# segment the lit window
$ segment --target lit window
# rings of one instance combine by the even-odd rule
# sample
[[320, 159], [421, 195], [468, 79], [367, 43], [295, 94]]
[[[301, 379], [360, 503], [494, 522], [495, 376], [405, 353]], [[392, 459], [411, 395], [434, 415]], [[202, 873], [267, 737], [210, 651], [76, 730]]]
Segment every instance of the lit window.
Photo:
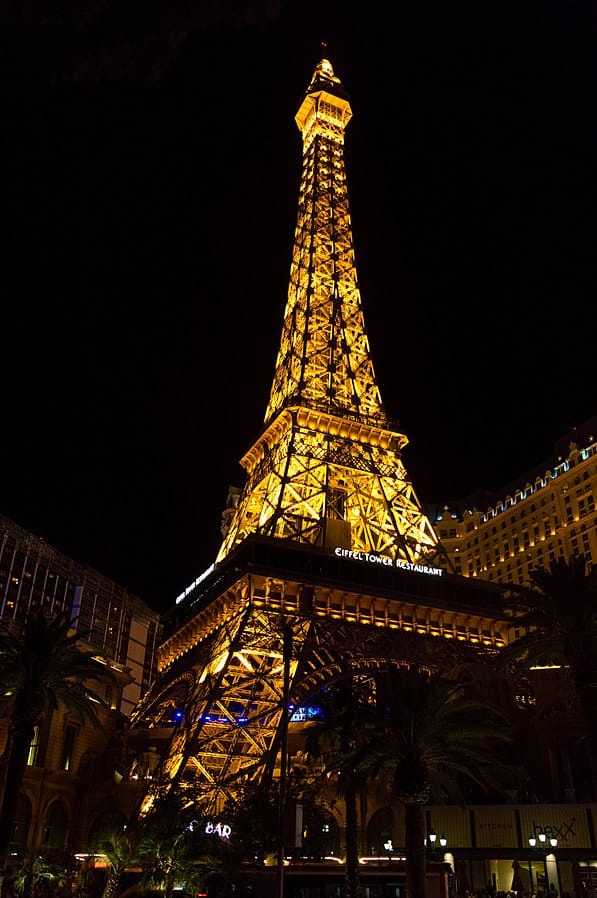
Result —
[[27, 766], [34, 766], [36, 765], [39, 746], [39, 727], [35, 725], [34, 730], [33, 737], [30, 744], [27, 762]]

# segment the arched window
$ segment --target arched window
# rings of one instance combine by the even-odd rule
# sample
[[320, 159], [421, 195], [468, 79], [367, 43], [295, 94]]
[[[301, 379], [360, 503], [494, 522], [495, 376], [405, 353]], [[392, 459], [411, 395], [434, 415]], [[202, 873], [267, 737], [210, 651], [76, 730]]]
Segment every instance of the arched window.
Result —
[[29, 800], [25, 795], [21, 793], [18, 798], [13, 826], [9, 852], [10, 855], [16, 854], [19, 858], [24, 855], [27, 847], [27, 839], [31, 818], [31, 804]]
[[333, 815], [318, 805], [305, 802], [302, 805], [302, 846], [297, 849], [298, 854], [313, 859], [318, 859], [330, 856], [338, 857], [340, 853], [340, 832], [338, 824]]
[[68, 818], [65, 807], [61, 801], [57, 800], [50, 805], [47, 812], [45, 824], [42, 835], [42, 846], [47, 849], [52, 848], [62, 849], [65, 844]]
[[384, 807], [375, 812], [371, 818], [367, 826], [367, 847], [370, 854], [381, 858], [387, 854], [384, 845], [391, 840], [395, 849], [397, 845], [396, 841], [397, 835], [393, 809], [390, 807]]

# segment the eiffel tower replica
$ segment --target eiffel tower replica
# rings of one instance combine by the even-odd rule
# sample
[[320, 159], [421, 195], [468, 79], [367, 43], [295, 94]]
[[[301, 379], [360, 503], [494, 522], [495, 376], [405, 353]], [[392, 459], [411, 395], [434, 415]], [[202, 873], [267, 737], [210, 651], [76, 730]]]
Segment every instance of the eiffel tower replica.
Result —
[[231, 490], [223, 519], [223, 542], [210, 572], [198, 580], [165, 619], [165, 636], [158, 655], [158, 679], [132, 715], [131, 734], [151, 726], [154, 738], [165, 731], [163, 771], [173, 781], [181, 776], [199, 778], [210, 810], [216, 812], [241, 784], [279, 773], [281, 750], [290, 715], [327, 683], [363, 671], [374, 671], [392, 664], [421, 664], [429, 669], [452, 665], [462, 649], [496, 651], [507, 638], [496, 616], [496, 592], [490, 585], [452, 575], [438, 538], [415, 493], [400, 456], [408, 440], [386, 416], [373, 368], [356, 271], [344, 157], [344, 132], [352, 116], [350, 101], [328, 57], [318, 63], [295, 118], [303, 139], [303, 162], [289, 287], [274, 377], [261, 433], [241, 461], [247, 475], [244, 490]]

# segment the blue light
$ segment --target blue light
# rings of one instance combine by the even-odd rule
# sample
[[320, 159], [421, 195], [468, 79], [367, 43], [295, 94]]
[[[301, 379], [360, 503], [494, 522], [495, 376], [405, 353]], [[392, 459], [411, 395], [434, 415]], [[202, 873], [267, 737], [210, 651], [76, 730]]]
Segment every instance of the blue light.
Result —
[[322, 717], [322, 713], [320, 707], [310, 706], [302, 706], [295, 710], [290, 719], [291, 722], [302, 722]]

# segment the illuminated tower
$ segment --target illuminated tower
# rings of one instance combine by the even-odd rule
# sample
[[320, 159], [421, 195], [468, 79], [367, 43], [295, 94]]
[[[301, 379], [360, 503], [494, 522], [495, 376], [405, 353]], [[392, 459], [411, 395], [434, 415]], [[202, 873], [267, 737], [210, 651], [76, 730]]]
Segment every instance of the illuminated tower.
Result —
[[242, 461], [249, 478], [226, 512], [223, 543], [213, 567], [188, 588], [164, 622], [165, 637], [158, 651], [159, 677], [132, 717], [131, 739], [147, 739], [162, 752], [168, 777], [192, 776], [204, 783], [206, 800], [214, 810], [247, 779], [258, 780], [279, 768], [282, 737], [289, 707], [298, 707], [331, 680], [396, 664], [450, 666], [463, 651], [495, 650], [505, 642], [505, 628], [496, 618], [496, 589], [489, 584], [463, 580], [446, 572], [439, 542], [415, 495], [399, 454], [408, 440], [388, 422], [374, 374], [357, 283], [343, 154], [345, 129], [351, 117], [350, 103], [328, 59], [320, 60], [295, 118], [303, 137], [304, 158], [289, 290], [279, 351], [263, 431]]
[[344, 133], [352, 115], [350, 103], [329, 60], [324, 58], [317, 66], [295, 119], [303, 137], [303, 164], [289, 288], [275, 373], [261, 435], [241, 461], [249, 477], [236, 507], [227, 511], [226, 531], [218, 562], [247, 536], [254, 533], [320, 546], [340, 546], [358, 551], [372, 552], [411, 562], [439, 563], [440, 556], [437, 538], [418, 501], [400, 456], [408, 440], [387, 419], [376, 380], [366, 333], [355, 263], [344, 157]]

